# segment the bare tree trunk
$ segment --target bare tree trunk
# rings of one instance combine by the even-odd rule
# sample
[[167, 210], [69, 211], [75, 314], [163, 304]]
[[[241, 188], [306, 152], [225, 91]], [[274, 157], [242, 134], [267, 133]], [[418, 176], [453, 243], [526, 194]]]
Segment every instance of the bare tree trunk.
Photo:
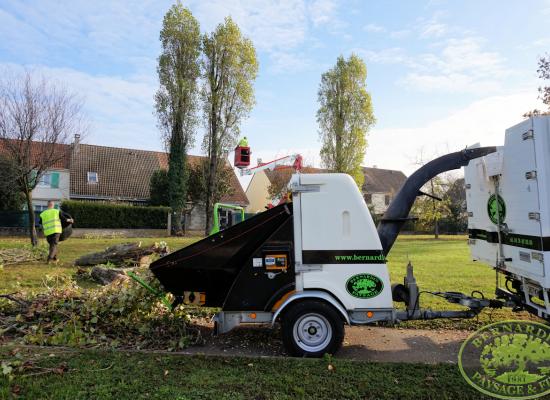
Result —
[[216, 185], [217, 159], [217, 155], [213, 154], [210, 160], [208, 175], [207, 190], [205, 198], [205, 209], [206, 215], [205, 230], [205, 234], [208, 236], [212, 228], [212, 222], [211, 215], [213, 211], [213, 198]]
[[[435, 199], [432, 199], [433, 210], [434, 220], [434, 238], [437, 239], [439, 238], [439, 220], [436, 215], [437, 214], [436, 209], [437, 208]], [[433, 179], [430, 181], [431, 189], [431, 193], [433, 197], [435, 194], [434, 184]]]
[[37, 246], [38, 242], [37, 233], [35, 226], [35, 216], [34, 209], [32, 203], [32, 191], [26, 189], [24, 192], [26, 200], [29, 220], [29, 230], [30, 238], [32, 246]]
[[216, 109], [217, 102], [213, 102], [210, 118], [211, 120], [210, 132], [209, 165], [206, 185], [205, 206], [205, 235], [209, 235], [212, 228], [212, 221], [211, 216], [213, 208], [212, 202], [216, 185], [216, 181], [218, 145], [218, 129]]
[[172, 231], [173, 235], [178, 236], [183, 236], [183, 231], [181, 221], [182, 217], [182, 213], [181, 210], [173, 210], [172, 215], [173, 215], [172, 222]]

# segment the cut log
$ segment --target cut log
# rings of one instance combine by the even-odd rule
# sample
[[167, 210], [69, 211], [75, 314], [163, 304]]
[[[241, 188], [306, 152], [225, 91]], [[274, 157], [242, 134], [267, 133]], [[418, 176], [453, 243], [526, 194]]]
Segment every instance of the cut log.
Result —
[[90, 275], [94, 281], [103, 285], [107, 285], [114, 281], [114, 280], [119, 279], [126, 276], [126, 274], [120, 270], [109, 268], [105, 268], [100, 266], [96, 266], [91, 269]]
[[112, 246], [101, 252], [86, 254], [75, 260], [75, 265], [80, 266], [92, 266], [100, 264], [107, 264], [109, 263], [119, 267], [125, 267], [139, 265], [142, 258], [151, 254], [159, 252], [159, 248], [154, 245], [149, 247], [141, 247], [141, 243], [126, 243]]

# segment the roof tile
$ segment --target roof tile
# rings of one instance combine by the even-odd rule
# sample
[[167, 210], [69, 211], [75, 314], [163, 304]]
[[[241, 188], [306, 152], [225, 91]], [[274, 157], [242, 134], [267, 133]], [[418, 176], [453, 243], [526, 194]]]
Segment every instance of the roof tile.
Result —
[[365, 180], [362, 188], [365, 193], [397, 193], [407, 178], [402, 171], [384, 169], [364, 167], [363, 169]]
[[[45, 154], [52, 152], [52, 156], [55, 160], [55, 161], [50, 168], [55, 169], [69, 169], [70, 161], [71, 145], [63, 144], [55, 144], [33, 141], [31, 144], [30, 150], [31, 166], [36, 166], [44, 164], [41, 160]], [[18, 149], [18, 151], [24, 151], [27, 147], [25, 142], [17, 143], [20, 141], [8, 139], [0, 139], [0, 153], [8, 154], [13, 149]], [[45, 159], [51, 158], [46, 154]]]
[[[145, 201], [150, 198], [149, 185], [152, 174], [159, 169], [167, 169], [168, 163], [167, 153], [159, 152], [91, 145], [80, 143], [73, 153], [71, 161], [70, 193], [72, 197], [89, 198], [116, 199], [128, 201]], [[232, 170], [231, 179], [231, 184], [233, 188], [233, 194], [224, 197], [221, 201], [245, 205], [249, 204], [246, 196], [236, 176]], [[98, 183], [87, 183], [87, 172], [96, 172], [98, 176]], [[188, 155], [188, 163], [196, 164], [204, 157]]]
[[[381, 169], [377, 168], [363, 167], [363, 172], [365, 177], [365, 181], [362, 188], [365, 193], [396, 193], [407, 179], [403, 172], [396, 170]], [[294, 172], [291, 168], [283, 168], [285, 169], [267, 170], [265, 172], [268, 179], [272, 184], [277, 178], [288, 180], [289, 181], [291, 176]], [[300, 173], [327, 173], [328, 170], [319, 168], [309, 167], [303, 167]]]

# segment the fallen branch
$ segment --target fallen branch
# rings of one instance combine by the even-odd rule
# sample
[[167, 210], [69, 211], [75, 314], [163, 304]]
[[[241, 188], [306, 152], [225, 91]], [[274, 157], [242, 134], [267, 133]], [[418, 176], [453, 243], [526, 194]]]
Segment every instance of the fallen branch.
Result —
[[35, 248], [31, 249], [25, 248], [10, 248], [6, 249], [0, 249], [0, 264], [5, 266], [12, 265], [29, 262], [33, 262], [43, 260], [45, 260], [46, 253], [45, 252], [46, 250], [42, 248]]
[[23, 307], [29, 307], [27, 306], [31, 303], [27, 301], [20, 298], [15, 297], [15, 295], [20, 294], [16, 292], [15, 293], [7, 294], [0, 294], [0, 298], [6, 298], [6, 299], [14, 302], [17, 303]]

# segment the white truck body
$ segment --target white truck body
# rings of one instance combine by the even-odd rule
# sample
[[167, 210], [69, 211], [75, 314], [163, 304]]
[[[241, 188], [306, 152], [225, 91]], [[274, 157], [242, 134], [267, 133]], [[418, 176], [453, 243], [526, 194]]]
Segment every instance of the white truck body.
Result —
[[[539, 316], [550, 315], [550, 304], [548, 300], [548, 290], [550, 286], [550, 116], [541, 116], [528, 119], [506, 130], [504, 146], [498, 147], [497, 152], [471, 161], [465, 169], [465, 178], [469, 236], [469, 243], [473, 259], [481, 261], [495, 268], [505, 276], [523, 284], [522, 295], [526, 303], [537, 309]], [[538, 303], [531, 298], [539, 296]]]

